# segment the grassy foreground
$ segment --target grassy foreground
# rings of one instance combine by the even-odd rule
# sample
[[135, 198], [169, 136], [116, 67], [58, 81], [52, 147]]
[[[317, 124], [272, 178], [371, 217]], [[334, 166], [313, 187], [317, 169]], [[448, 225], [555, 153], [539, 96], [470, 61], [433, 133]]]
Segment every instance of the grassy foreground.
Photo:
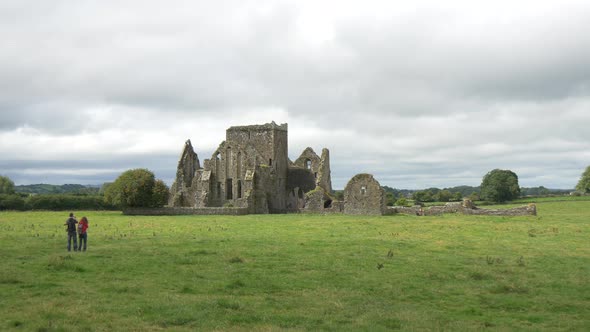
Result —
[[436, 217], [397, 216], [373, 217], [295, 215], [136, 217], [124, 216], [117, 212], [76, 212], [77, 217], [86, 215], [90, 222], [88, 251], [84, 253], [67, 252], [64, 225], [68, 213], [42, 212], [0, 212], [0, 330], [64, 331], [75, 330], [247, 330], [412, 330], [526, 330], [535, 331], [590, 331], [590, 201], [540, 202], [537, 217], [502, 217], [447, 215]]

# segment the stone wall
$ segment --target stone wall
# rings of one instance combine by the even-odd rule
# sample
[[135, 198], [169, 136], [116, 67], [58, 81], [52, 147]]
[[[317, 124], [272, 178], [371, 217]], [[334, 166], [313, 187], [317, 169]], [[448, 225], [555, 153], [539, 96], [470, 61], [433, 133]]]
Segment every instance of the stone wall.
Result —
[[[308, 172], [312, 175], [314, 182], [314, 186], [321, 186], [326, 192], [330, 193], [332, 192], [329, 149], [324, 148], [322, 151], [322, 157], [318, 156], [311, 147], [307, 147], [301, 154], [292, 164], [292, 168], [304, 170]], [[301, 187], [303, 186], [297, 185]]]
[[474, 209], [464, 209], [463, 213], [471, 215], [481, 215], [504, 216], [517, 216], [536, 215], [536, 204], [528, 204], [530, 205], [513, 208], [507, 209], [480, 209], [482, 208]]
[[146, 215], [150, 216], [171, 215], [248, 215], [248, 208], [222, 207], [193, 208], [185, 207], [163, 207], [161, 208], [128, 208], [123, 210], [123, 214], [128, 215]]
[[293, 166], [303, 169], [309, 170], [314, 177], [314, 179], [317, 178], [317, 174], [319, 170], [320, 166], [321, 159], [315, 152], [311, 147], [307, 147], [301, 154], [293, 163]]
[[385, 194], [378, 181], [374, 179], [372, 175], [364, 173], [365, 174], [357, 174], [349, 181], [344, 190], [344, 213], [356, 215], [382, 215], [386, 213]]
[[320, 160], [320, 164], [318, 169], [318, 173], [316, 183], [316, 185], [322, 187], [326, 192], [331, 193], [332, 191], [331, 177], [330, 160], [329, 150], [326, 148], [322, 148], [322, 154]]
[[536, 205], [534, 204], [508, 209], [489, 209], [476, 207], [471, 200], [465, 199], [462, 203], [456, 202], [448, 203], [443, 206], [433, 206], [424, 208], [420, 206], [406, 207], [396, 206], [388, 208], [389, 213], [397, 213], [424, 216], [435, 215], [440, 215], [446, 213], [461, 213], [469, 215], [483, 215], [506, 216], [513, 216], [536, 215]]
[[192, 204], [186, 198], [192, 195], [187, 195], [196, 172], [200, 167], [199, 159], [193, 148], [190, 140], [187, 140], [184, 147], [178, 163], [176, 176], [175, 180], [170, 189], [169, 202], [168, 204], [172, 206], [186, 206]]

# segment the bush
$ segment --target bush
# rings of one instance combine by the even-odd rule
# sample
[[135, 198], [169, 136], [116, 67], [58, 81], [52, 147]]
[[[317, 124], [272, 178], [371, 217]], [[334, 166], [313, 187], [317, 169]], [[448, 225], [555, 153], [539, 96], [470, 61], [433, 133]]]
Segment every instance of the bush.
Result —
[[0, 194], [0, 210], [25, 210], [25, 201], [21, 196], [14, 194]]
[[113, 210], [115, 207], [105, 202], [102, 196], [96, 195], [90, 195], [86, 196], [80, 195], [52, 194], [47, 195], [32, 195], [25, 200], [25, 208], [29, 210], [52, 210], [56, 211], [67, 210]]
[[448, 202], [453, 199], [454, 196], [453, 195], [450, 191], [445, 189], [435, 194], [434, 197], [435, 201], [442, 202]]
[[413, 192], [412, 197], [416, 202], [433, 202], [434, 200], [433, 194], [431, 190], [423, 190], [421, 191]]
[[111, 184], [106, 187], [104, 199], [108, 203], [122, 208], [129, 207], [161, 207], [167, 203], [168, 195], [168, 188], [161, 179], [156, 181], [153, 173], [146, 169], [133, 169], [124, 172]]
[[408, 201], [405, 197], [401, 197], [403, 198], [399, 198], [396, 202], [395, 200], [395, 205], [398, 206], [408, 206]]

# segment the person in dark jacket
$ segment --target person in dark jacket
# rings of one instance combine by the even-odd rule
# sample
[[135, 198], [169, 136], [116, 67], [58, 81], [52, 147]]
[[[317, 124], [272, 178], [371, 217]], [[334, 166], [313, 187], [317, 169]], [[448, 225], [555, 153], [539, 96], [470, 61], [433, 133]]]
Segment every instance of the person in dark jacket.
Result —
[[78, 222], [75, 218], [73, 213], [70, 213], [70, 215], [65, 224], [63, 224], [67, 226], [68, 240], [67, 248], [69, 252], [70, 250], [71, 252], [71, 244], [73, 238], [74, 250], [75, 251], [77, 251], [77, 240], [76, 225]]
[[[78, 227], [79, 245], [78, 250], [81, 251], [86, 251], [87, 243], [87, 239], [88, 219], [84, 216], [83, 216], [80, 221]], [[83, 246], [82, 248], [82, 244], [84, 244]]]

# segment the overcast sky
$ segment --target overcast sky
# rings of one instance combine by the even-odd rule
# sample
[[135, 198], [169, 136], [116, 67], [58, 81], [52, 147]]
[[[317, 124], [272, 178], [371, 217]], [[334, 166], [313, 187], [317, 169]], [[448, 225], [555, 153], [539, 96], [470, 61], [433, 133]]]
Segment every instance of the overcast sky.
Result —
[[518, 175], [521, 186], [544, 186], [550, 188], [573, 188], [590, 159], [590, 1], [422, 1], [226, 1], [48, 1], [0, 0], [0, 172], [18, 184], [47, 183], [99, 184], [112, 180], [129, 168], [147, 168], [171, 185], [185, 140], [190, 138], [200, 160], [208, 159], [224, 138], [226, 127], [274, 122], [289, 124], [289, 156], [293, 161], [308, 145], [320, 154], [323, 147], [330, 148], [333, 186], [341, 190], [353, 175], [363, 172], [373, 173], [383, 186], [413, 189], [480, 184], [483, 176], [493, 168], [510, 169]]

